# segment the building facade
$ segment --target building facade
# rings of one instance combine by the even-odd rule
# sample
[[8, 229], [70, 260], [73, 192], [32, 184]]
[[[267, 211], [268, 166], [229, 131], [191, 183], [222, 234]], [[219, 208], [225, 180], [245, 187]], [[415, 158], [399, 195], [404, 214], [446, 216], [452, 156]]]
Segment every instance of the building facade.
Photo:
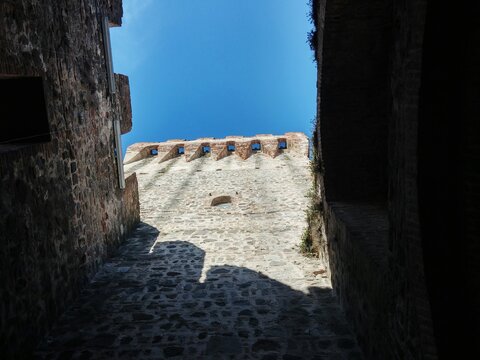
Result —
[[320, 223], [317, 230], [326, 243], [323, 251], [329, 255], [333, 284], [356, 330], [358, 339], [368, 359], [409, 359], [462, 358], [478, 352], [474, 345], [479, 336], [479, 209], [479, 133], [478, 122], [479, 46], [478, 5], [457, 4], [449, 6], [443, 1], [410, 0], [406, 1], [384, 1], [314, 0], [312, 12], [316, 30], [312, 34], [312, 46], [315, 50], [318, 67], [318, 109], [314, 140]]
[[128, 77], [113, 73], [109, 40], [109, 26], [121, 26], [122, 0], [92, 0], [60, 2], [23, 0], [19, 1], [0, 1], [0, 116], [3, 129], [0, 138], [0, 250], [0, 350], [3, 358], [26, 356], [97, 270], [106, 256], [115, 248], [140, 219], [136, 175], [123, 179], [122, 172], [120, 134], [131, 130], [131, 112]]

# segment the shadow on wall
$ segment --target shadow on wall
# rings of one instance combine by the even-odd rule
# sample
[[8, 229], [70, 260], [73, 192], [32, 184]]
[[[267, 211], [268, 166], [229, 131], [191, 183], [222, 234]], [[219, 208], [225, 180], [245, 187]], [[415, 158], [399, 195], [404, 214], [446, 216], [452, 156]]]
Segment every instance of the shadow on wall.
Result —
[[349, 353], [352, 359], [361, 357], [349, 335], [349, 329], [342, 319], [330, 288], [309, 288], [309, 295], [293, 289], [258, 272], [245, 268], [226, 265], [211, 267], [206, 274], [204, 282], [200, 281], [204, 265], [205, 251], [186, 241], [167, 241], [155, 243], [159, 230], [142, 222], [125, 246], [121, 247], [117, 255], [110, 260], [83, 294], [79, 302], [63, 318], [36, 354], [42, 358], [67, 352], [72, 358], [93, 356], [98, 357], [150, 356], [218, 359], [222, 356], [256, 354], [288, 354], [286, 358], [301, 358], [305, 355], [327, 356]]

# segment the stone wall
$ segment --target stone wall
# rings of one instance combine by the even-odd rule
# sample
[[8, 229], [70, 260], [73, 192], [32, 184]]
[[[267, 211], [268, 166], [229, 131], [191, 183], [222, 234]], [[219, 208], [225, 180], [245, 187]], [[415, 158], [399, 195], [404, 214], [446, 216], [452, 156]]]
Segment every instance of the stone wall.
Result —
[[[478, 159], [479, 132], [472, 119], [479, 117], [479, 101], [473, 96], [480, 82], [478, 42], [480, 38], [477, 21], [480, 6], [450, 6], [446, 3], [421, 0], [397, 1], [380, 1], [316, 0], [313, 4], [316, 29], [315, 40], [318, 69], [318, 120], [314, 138], [316, 153], [316, 180], [319, 187], [320, 210], [331, 269], [332, 282], [356, 330], [359, 342], [368, 359], [422, 359], [472, 357], [466, 353], [479, 353], [474, 344], [479, 335], [478, 278], [478, 240], [478, 227], [471, 225], [479, 222], [478, 204], [472, 205], [478, 195], [478, 174], [473, 165]], [[452, 26], [444, 27], [446, 17]]]
[[[309, 142], [304, 133], [290, 132], [280, 136], [276, 136], [269, 134], [260, 134], [253, 137], [229, 136], [224, 139], [204, 138], [190, 141], [182, 140], [170, 140], [166, 142], [152, 143], [137, 143], [130, 146], [127, 150], [125, 158], [125, 164], [129, 164], [150, 157], [157, 156], [160, 162], [165, 161], [180, 155], [176, 150], [180, 147], [184, 147], [185, 152], [181, 155], [188, 161], [192, 161], [204, 155], [211, 156], [216, 160], [220, 160], [228, 155], [228, 145], [233, 145], [235, 148], [234, 152], [244, 160], [250, 157], [253, 153], [252, 148], [252, 144], [257, 143], [261, 146], [260, 152], [274, 158], [282, 153], [289, 153], [301, 156], [308, 156], [309, 152]], [[287, 149], [279, 149], [279, 142], [285, 141], [287, 145]], [[202, 148], [206, 146], [210, 147], [210, 153], [204, 154]], [[158, 154], [152, 155], [151, 150], [156, 150]]]
[[[411, 187], [407, 189], [400, 184], [414, 184], [414, 174], [402, 174], [397, 177], [399, 184], [392, 184], [393, 174], [405, 165], [410, 169], [414, 168], [413, 148], [397, 142], [402, 141], [414, 143], [415, 134], [395, 133], [392, 128], [395, 104], [401, 101], [402, 92], [394, 88], [400, 80], [411, 99], [415, 89], [414, 70], [396, 68], [396, 64], [416, 67], [422, 55], [417, 46], [421, 44], [424, 15], [421, 2], [410, 1], [408, 7], [410, 13], [403, 13], [394, 1], [367, 1], [315, 0], [317, 59], [319, 65], [318, 86], [318, 119], [316, 133], [318, 161], [317, 176], [324, 226], [333, 285], [357, 333], [357, 338], [367, 357], [372, 359], [401, 358], [431, 358], [436, 356], [421, 256], [415, 248], [415, 217], [416, 192]], [[402, 245], [392, 246], [398, 239], [399, 228], [406, 225], [409, 233], [401, 233]], [[401, 161], [390, 159], [392, 154], [409, 154]], [[417, 43], [398, 44], [406, 39], [416, 39]], [[412, 116], [416, 109], [408, 105]], [[411, 197], [406, 203], [404, 196]]]
[[[316, 35], [323, 38], [317, 42], [323, 44], [321, 69], [322, 76], [319, 92], [321, 103], [318, 115], [323, 151], [330, 155], [324, 157], [325, 177], [325, 190], [327, 198], [332, 201], [370, 201], [385, 202], [387, 195], [387, 181], [386, 177], [388, 128], [390, 98], [389, 93], [389, 58], [391, 26], [391, 2], [382, 0], [368, 1], [332, 0], [319, 5], [325, 12], [324, 24], [325, 31]], [[316, 10], [317, 16], [322, 16], [322, 11]]]
[[[30, 350], [96, 271], [104, 258], [117, 246], [139, 219], [138, 196], [135, 177], [127, 178], [127, 189], [120, 191], [116, 165], [113, 125], [113, 118], [122, 118], [122, 132], [128, 131], [131, 126], [128, 78], [117, 75], [119, 89], [114, 100], [108, 92], [107, 76], [101, 24], [104, 15], [109, 16], [111, 25], [121, 25], [121, 1], [75, 1], [61, 2], [20, 0], [0, 2], [0, 77], [37, 76], [43, 79], [51, 141], [35, 142], [16, 147], [12, 144], [0, 147], [0, 272], [2, 280], [0, 287], [0, 350], [3, 358], [27, 358]], [[16, 118], [2, 119], [8, 129], [9, 123], [22, 122], [25, 127], [37, 120], [34, 113], [30, 118]]]
[[[438, 353], [441, 358], [480, 358], [480, 350], [476, 344], [480, 336], [480, 236], [478, 224], [480, 224], [479, 189], [480, 130], [479, 125], [480, 103], [478, 99], [480, 79], [480, 27], [477, 20], [480, 15], [480, 3], [459, 3], [454, 6], [445, 1], [429, 1], [425, 4], [420, 2], [411, 7], [399, 6], [400, 14], [411, 17], [411, 24], [418, 24], [419, 9], [425, 14], [424, 34], [421, 44], [413, 32], [403, 28], [400, 45], [403, 50], [395, 66], [410, 74], [412, 81], [402, 83], [397, 72], [396, 89], [401, 96], [395, 107], [396, 131], [402, 134], [413, 134], [416, 141], [416, 147], [406, 140], [405, 148], [410, 151], [395, 157], [398, 162], [402, 161], [416, 149], [416, 179], [410, 176], [415, 173], [409, 166], [403, 166], [409, 180], [417, 180], [417, 190], [412, 194], [417, 196], [418, 227], [419, 241], [414, 243], [408, 238], [409, 216], [400, 229], [394, 245], [404, 248], [408, 255], [419, 252], [416, 247], [421, 248], [420, 255], [424, 261], [424, 269]], [[416, 126], [410, 113], [416, 99], [411, 96], [411, 83], [419, 85], [418, 109]], [[414, 55], [421, 46], [422, 59], [420, 67]], [[449, 28], [444, 27], [444, 18], [449, 18]], [[407, 182], [404, 186], [408, 190], [413, 187]], [[404, 197], [413, 201], [411, 194]]]

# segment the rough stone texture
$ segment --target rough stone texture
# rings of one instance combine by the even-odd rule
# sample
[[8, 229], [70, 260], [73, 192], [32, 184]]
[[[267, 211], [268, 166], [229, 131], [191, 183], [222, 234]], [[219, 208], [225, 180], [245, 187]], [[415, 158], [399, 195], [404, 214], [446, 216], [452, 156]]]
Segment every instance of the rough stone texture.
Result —
[[[38, 350], [37, 357], [56, 359], [66, 355], [76, 358], [105, 359], [122, 358], [163, 359], [362, 359], [361, 354], [332, 292], [329, 280], [324, 273], [326, 264], [317, 259], [301, 256], [298, 247], [303, 229], [306, 225], [304, 210], [308, 203], [307, 193], [311, 184], [308, 158], [301, 152], [290, 151], [274, 158], [259, 152], [244, 160], [234, 153], [216, 162], [212, 156], [204, 156], [189, 162], [181, 156], [160, 163], [156, 157], [147, 158], [126, 166], [128, 172], [136, 171], [139, 179], [142, 223], [126, 243], [96, 276], [81, 298], [63, 318]], [[222, 196], [230, 196], [232, 202], [211, 206], [212, 200]], [[308, 143], [306, 137], [298, 138]]]
[[131, 131], [132, 127], [132, 113], [131, 102], [127, 100], [130, 99], [130, 89], [129, 80], [127, 76], [120, 74], [115, 74], [115, 80], [117, 93], [116, 98], [117, 102], [117, 106], [120, 110], [120, 114], [121, 134], [125, 134]]
[[122, 24], [123, 11], [122, 0], [100, 0], [99, 2], [101, 7], [100, 8], [104, 14], [108, 15], [111, 26], [121, 26]]
[[[323, 204], [323, 218], [331, 268], [332, 282], [350, 319], [355, 327], [358, 340], [368, 358], [423, 358], [436, 357], [422, 265], [421, 253], [411, 253], [407, 267], [399, 250], [404, 251], [407, 247], [392, 249], [391, 245], [396, 237], [394, 232], [408, 216], [408, 232], [415, 231], [415, 190], [390, 185], [390, 194], [404, 194], [413, 198], [406, 203], [391, 199], [387, 208], [387, 178], [392, 176], [398, 163], [388, 159], [387, 145], [389, 120], [392, 116], [392, 99], [398, 99], [398, 92], [391, 93], [388, 89], [393, 81], [390, 54], [393, 48], [392, 39], [406, 39], [393, 26], [392, 1], [355, 2], [338, 0], [315, 1], [319, 70], [319, 86], [317, 136], [318, 170], [317, 179]], [[397, 13], [400, 18], [395, 24], [404, 24], [407, 19], [422, 19], [424, 15], [420, 4], [413, 9], [415, 16]], [[402, 148], [393, 141], [412, 141], [412, 135], [401, 135], [395, 138], [390, 130], [390, 151]], [[417, 28], [407, 22], [408, 36], [417, 40], [422, 38], [422, 24]], [[414, 62], [402, 58], [401, 63], [411, 66]], [[399, 69], [402, 83], [405, 84], [405, 73]], [[411, 54], [418, 58], [422, 54], [412, 49]], [[390, 161], [390, 172], [387, 171], [387, 159]], [[405, 178], [403, 173], [398, 179], [403, 182]]]
[[[317, 158], [316, 168], [323, 221], [319, 226], [325, 228], [333, 284], [355, 329], [359, 343], [369, 359], [420, 359], [478, 357], [479, 350], [475, 342], [479, 337], [479, 271], [478, 222], [478, 172], [479, 146], [478, 116], [479, 112], [478, 86], [480, 82], [478, 42], [480, 38], [478, 26], [479, 5], [449, 6], [448, 2], [419, 0], [399, 1], [378, 1], [318, 0], [313, 2], [316, 27], [315, 39], [318, 68], [317, 126], [314, 138]], [[447, 29], [443, 24], [447, 17], [452, 26]]]
[[120, 210], [121, 212], [120, 218], [124, 220], [121, 225], [121, 233], [128, 233], [134, 229], [140, 220], [140, 205], [139, 200], [138, 185], [136, 173], [132, 173], [125, 180], [125, 189], [123, 189], [122, 199], [123, 205]]
[[[326, 9], [323, 27], [328, 30], [316, 36], [322, 36], [322, 77], [319, 89], [321, 104], [318, 115], [322, 149], [329, 154], [323, 158], [325, 170], [325, 192], [328, 201], [374, 201], [385, 202], [387, 195], [387, 180], [386, 176], [387, 156], [388, 125], [390, 105], [389, 89], [390, 85], [388, 72], [391, 28], [391, 1], [379, 0], [369, 1], [333, 0], [319, 6]], [[317, 10], [317, 16], [321, 16], [322, 12]]]
[[[117, 246], [138, 219], [138, 198], [135, 177], [128, 179], [126, 191], [119, 190], [114, 145], [112, 120], [124, 115], [107, 93], [106, 71], [100, 19], [111, 11], [117, 15], [111, 16], [115, 23], [120, 24], [121, 1], [82, 1], [19, 1], [0, 1], [0, 74], [15, 76], [42, 76], [44, 84], [46, 103], [52, 140], [41, 144], [35, 144], [0, 153], [0, 319], [0, 352], [3, 358], [26, 358], [39, 338], [78, 295], [80, 290], [95, 273], [109, 251]], [[33, 119], [2, 119], [1, 121], [23, 121], [26, 127]], [[120, 98], [117, 102], [125, 105], [130, 102], [130, 98]], [[128, 194], [128, 201], [123, 201], [124, 194]]]

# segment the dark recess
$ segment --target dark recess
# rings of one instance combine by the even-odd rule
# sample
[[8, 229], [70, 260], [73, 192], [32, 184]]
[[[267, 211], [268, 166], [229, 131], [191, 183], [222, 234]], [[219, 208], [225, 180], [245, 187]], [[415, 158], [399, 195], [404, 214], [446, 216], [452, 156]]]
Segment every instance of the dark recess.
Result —
[[[479, 187], [479, 149], [477, 144], [479, 131], [479, 100], [480, 32], [478, 24], [480, 13], [478, 3], [456, 3], [454, 7], [449, 3], [428, 1], [423, 57], [422, 86], [420, 96], [419, 131], [419, 203], [425, 270], [439, 359], [460, 358], [480, 358], [480, 352], [477, 343], [480, 338], [479, 329], [479, 265], [475, 258], [478, 253], [478, 226], [472, 226], [478, 216], [478, 202], [475, 207], [471, 205], [478, 197], [474, 189]], [[444, 23], [448, 18], [449, 27]]]
[[24, 144], [48, 142], [51, 138], [45, 99], [43, 81], [41, 77], [9, 77], [5, 78], [0, 78], [0, 116], [2, 127], [0, 134], [0, 144]]

